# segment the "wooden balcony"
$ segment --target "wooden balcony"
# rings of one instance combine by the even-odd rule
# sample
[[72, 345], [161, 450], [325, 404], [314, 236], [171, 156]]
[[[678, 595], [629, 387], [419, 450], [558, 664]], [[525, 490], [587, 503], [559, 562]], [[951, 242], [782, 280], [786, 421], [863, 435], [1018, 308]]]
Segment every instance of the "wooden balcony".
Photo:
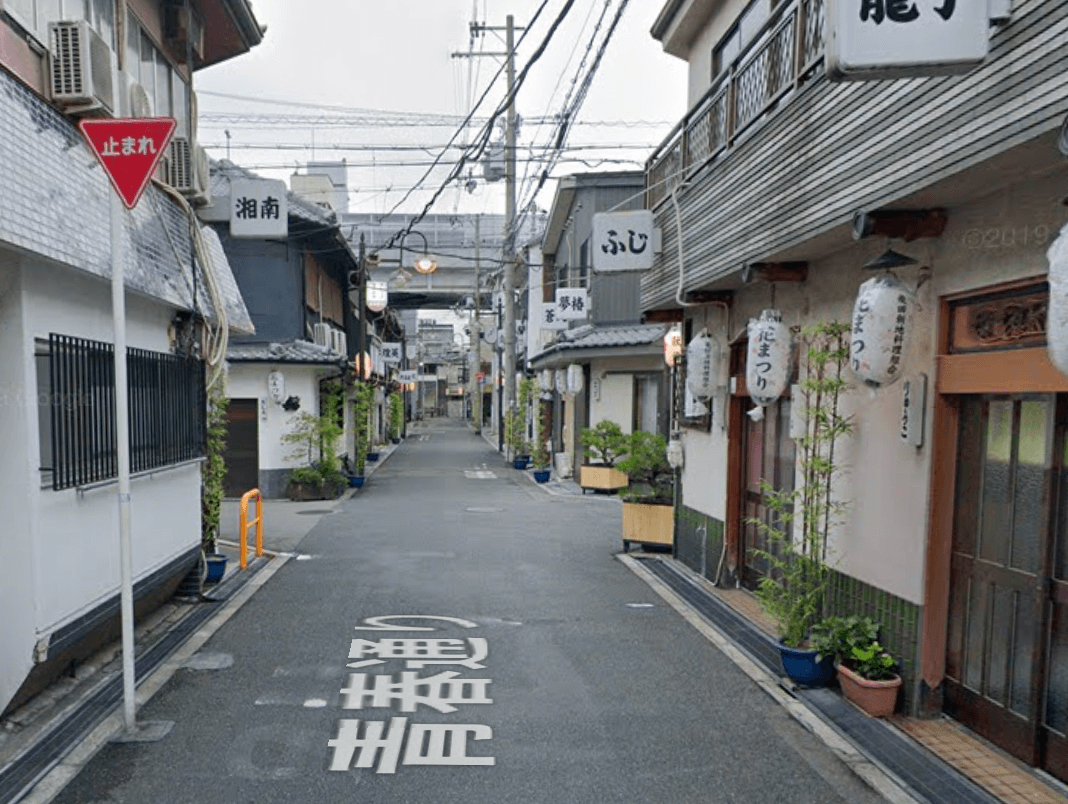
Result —
[[[1065, 166], [1056, 146], [1057, 133], [1068, 111], [1068, 4], [1061, 0], [1019, 0], [1010, 23], [992, 32], [991, 53], [984, 65], [962, 76], [842, 83], [829, 82], [823, 67], [823, 0], [793, 0], [785, 5], [651, 156], [646, 169], [647, 207], [654, 210], [663, 233], [663, 251], [653, 269], [642, 276], [642, 309], [674, 308], [678, 274], [677, 231], [684, 231], [686, 291], [733, 287], [744, 264], [753, 262], [815, 259], [850, 242], [849, 223], [855, 210], [888, 207], [957, 206], [987, 196], [1034, 173], [1049, 172]], [[669, 199], [677, 187], [678, 217]]]

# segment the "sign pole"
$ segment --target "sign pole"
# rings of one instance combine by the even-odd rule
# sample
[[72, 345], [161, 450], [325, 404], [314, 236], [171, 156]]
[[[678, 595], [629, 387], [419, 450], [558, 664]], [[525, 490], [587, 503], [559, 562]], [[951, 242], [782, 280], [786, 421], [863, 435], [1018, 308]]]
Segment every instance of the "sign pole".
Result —
[[112, 280], [112, 298], [114, 337], [115, 396], [120, 538], [122, 643], [124, 704], [124, 721], [127, 732], [137, 731], [136, 718], [132, 573], [131, 506], [131, 484], [130, 480], [128, 386], [126, 352], [125, 293], [124, 279], [123, 200], [113, 192], [110, 205]]

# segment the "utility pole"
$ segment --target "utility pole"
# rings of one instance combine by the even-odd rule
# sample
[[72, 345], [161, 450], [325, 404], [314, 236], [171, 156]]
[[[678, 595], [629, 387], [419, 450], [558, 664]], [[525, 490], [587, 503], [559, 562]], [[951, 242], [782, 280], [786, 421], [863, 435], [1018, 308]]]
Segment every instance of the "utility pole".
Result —
[[474, 358], [469, 381], [471, 389], [471, 405], [472, 417], [475, 433], [480, 435], [482, 423], [482, 402], [481, 385], [478, 378], [481, 368], [481, 343], [480, 320], [481, 301], [480, 288], [480, 261], [481, 257], [480, 238], [480, 215], [475, 216], [475, 257], [474, 312], [470, 327], [472, 347]]

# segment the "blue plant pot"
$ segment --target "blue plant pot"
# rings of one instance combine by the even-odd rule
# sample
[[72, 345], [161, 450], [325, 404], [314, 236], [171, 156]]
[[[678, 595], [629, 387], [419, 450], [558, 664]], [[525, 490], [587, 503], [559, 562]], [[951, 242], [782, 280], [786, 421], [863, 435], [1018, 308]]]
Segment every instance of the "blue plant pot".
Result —
[[364, 476], [348, 476], [348, 482], [350, 487], [358, 488], [362, 488], [364, 484]]
[[551, 473], [551, 469], [535, 469], [533, 472], [534, 479], [539, 483], [545, 483], [550, 479]]
[[207, 572], [205, 583], [212, 584], [217, 583], [224, 577], [227, 560], [227, 556], [223, 554], [210, 554], [206, 556]]
[[525, 470], [528, 464], [528, 460], [521, 458], [517, 458], [513, 460], [513, 465], [515, 469], [520, 470]]
[[379, 457], [379, 452], [368, 452], [366, 458], [367, 462], [376, 462]]
[[835, 677], [835, 669], [832, 656], [825, 656], [820, 662], [816, 661], [817, 651], [805, 650], [790, 648], [779, 642], [777, 646], [780, 652], [783, 668], [789, 678], [799, 685], [812, 687], [825, 686]]

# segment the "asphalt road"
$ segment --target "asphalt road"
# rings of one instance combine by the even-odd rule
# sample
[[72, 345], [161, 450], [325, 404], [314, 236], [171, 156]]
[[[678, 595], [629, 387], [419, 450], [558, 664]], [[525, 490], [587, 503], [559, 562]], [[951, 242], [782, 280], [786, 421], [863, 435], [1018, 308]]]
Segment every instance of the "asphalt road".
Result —
[[612, 555], [621, 548], [619, 502], [613, 498], [550, 496], [506, 465], [503, 458], [462, 425], [437, 420], [403, 444], [360, 492], [318, 523], [298, 547], [302, 560], [291, 560], [210, 639], [198, 656], [223, 669], [182, 669], [139, 713], [139, 720], [174, 720], [172, 732], [160, 743], [107, 745], [55, 800], [61, 804], [189, 804], [209, 801], [248, 804], [295, 804], [331, 802], [449, 804], [652, 802], [656, 804], [871, 803], [883, 801]]

